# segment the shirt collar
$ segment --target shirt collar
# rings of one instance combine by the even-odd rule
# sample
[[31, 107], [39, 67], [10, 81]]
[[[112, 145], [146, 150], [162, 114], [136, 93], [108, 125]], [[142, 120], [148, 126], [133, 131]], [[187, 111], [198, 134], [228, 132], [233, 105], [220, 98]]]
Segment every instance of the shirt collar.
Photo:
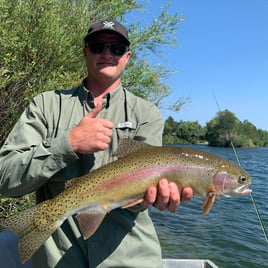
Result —
[[[124, 97], [123, 92], [123, 88], [121, 82], [118, 87], [109, 93], [106, 94], [103, 99], [102, 107], [107, 108], [105, 109], [109, 108], [110, 104], [115, 101], [122, 98], [123, 99]], [[95, 107], [94, 104], [94, 96], [92, 92], [86, 88], [86, 78], [85, 78], [82, 83], [82, 86], [84, 94], [83, 102], [86, 102], [92, 109]]]

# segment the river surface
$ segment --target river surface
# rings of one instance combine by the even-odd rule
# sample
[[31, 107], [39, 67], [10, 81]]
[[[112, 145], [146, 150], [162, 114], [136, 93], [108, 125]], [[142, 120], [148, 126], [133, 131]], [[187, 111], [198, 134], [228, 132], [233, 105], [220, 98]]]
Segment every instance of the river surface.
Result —
[[[163, 258], [196, 259], [209, 259], [221, 268], [261, 268], [268, 267], [268, 245], [259, 222], [251, 197], [247, 196], [226, 198], [226, 197], [217, 198], [215, 203], [210, 213], [205, 216], [201, 215], [202, 198], [194, 198], [185, 205], [181, 205], [178, 211], [174, 214], [166, 211], [162, 212], [152, 209], [151, 214], [157, 230], [162, 248]], [[268, 148], [238, 148], [237, 151], [241, 164], [247, 172], [251, 175], [253, 182], [250, 187], [253, 191], [253, 195], [265, 227], [268, 232]], [[237, 163], [233, 150], [228, 148], [217, 148], [204, 145], [190, 146], [191, 147], [213, 152]]]

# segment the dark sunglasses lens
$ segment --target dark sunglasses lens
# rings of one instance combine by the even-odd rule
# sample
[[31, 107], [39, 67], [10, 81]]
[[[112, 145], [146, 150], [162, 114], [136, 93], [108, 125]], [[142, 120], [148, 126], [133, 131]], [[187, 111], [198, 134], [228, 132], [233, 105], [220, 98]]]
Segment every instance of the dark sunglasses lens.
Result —
[[122, 44], [111, 44], [110, 48], [112, 53], [115, 55], [123, 55], [127, 50], [127, 46]]
[[95, 54], [99, 54], [103, 52], [106, 47], [109, 48], [112, 54], [119, 56], [123, 55], [128, 49], [128, 48], [126, 45], [122, 44], [113, 44], [98, 42], [91, 42], [93, 43], [89, 43], [88, 46], [91, 52]]
[[95, 54], [99, 54], [103, 52], [105, 48], [105, 44], [103, 43], [89, 43], [89, 48], [91, 52]]

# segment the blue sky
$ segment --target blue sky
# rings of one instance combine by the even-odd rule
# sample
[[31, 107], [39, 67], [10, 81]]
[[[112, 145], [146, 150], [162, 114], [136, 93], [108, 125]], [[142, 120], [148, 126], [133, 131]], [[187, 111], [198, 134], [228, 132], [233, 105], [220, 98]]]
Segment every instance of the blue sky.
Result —
[[[268, 131], [268, 12], [268, 0], [170, 0], [171, 5], [167, 10], [172, 14], [176, 13], [186, 18], [179, 25], [176, 34], [178, 40], [175, 49], [165, 47], [165, 57], [158, 62], [177, 72], [169, 77], [167, 83], [174, 92], [164, 101], [168, 103], [179, 97], [190, 98], [192, 102], [186, 103], [178, 113], [162, 110], [164, 119], [171, 115], [177, 121], [197, 121], [203, 126], [216, 115], [219, 110], [214, 95], [222, 111], [226, 109], [232, 112], [242, 121], [246, 119], [252, 123], [258, 128]], [[148, 2], [140, 1], [149, 9], [137, 16], [130, 16], [131, 23], [142, 21], [150, 21], [161, 13], [160, 9], [166, 1], [158, 0], [152, 0]]]

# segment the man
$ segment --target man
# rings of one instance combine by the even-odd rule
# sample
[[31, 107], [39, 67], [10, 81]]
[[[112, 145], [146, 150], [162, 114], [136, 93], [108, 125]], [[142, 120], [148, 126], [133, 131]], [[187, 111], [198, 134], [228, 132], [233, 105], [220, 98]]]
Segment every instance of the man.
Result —
[[[98, 21], [91, 26], [84, 40], [85, 44], [83, 51], [87, 65], [88, 75], [81, 85], [70, 90], [50, 92], [45, 92], [34, 98], [17, 123], [7, 139], [0, 152], [0, 190], [2, 194], [9, 196], [17, 196], [36, 191], [37, 203], [51, 198], [64, 190], [64, 185], [68, 180], [83, 175], [116, 159], [113, 155], [121, 138], [142, 138], [146, 142], [153, 145], [161, 145], [163, 125], [159, 110], [152, 104], [133, 95], [122, 87], [121, 78], [131, 54], [129, 49], [130, 43], [126, 28], [116, 21], [107, 19]], [[150, 187], [144, 197], [144, 203], [128, 209], [117, 209], [108, 214], [99, 228], [87, 241], [83, 240], [75, 219], [71, 217], [54, 233], [38, 251], [33, 258], [33, 267], [66, 267], [161, 267], [161, 251], [155, 230], [148, 214], [147, 208], [152, 204], [160, 210], [167, 209], [174, 212], [177, 208], [181, 199], [190, 199], [193, 193], [191, 189], [178, 189], [174, 183], [161, 179], [157, 187]]]

